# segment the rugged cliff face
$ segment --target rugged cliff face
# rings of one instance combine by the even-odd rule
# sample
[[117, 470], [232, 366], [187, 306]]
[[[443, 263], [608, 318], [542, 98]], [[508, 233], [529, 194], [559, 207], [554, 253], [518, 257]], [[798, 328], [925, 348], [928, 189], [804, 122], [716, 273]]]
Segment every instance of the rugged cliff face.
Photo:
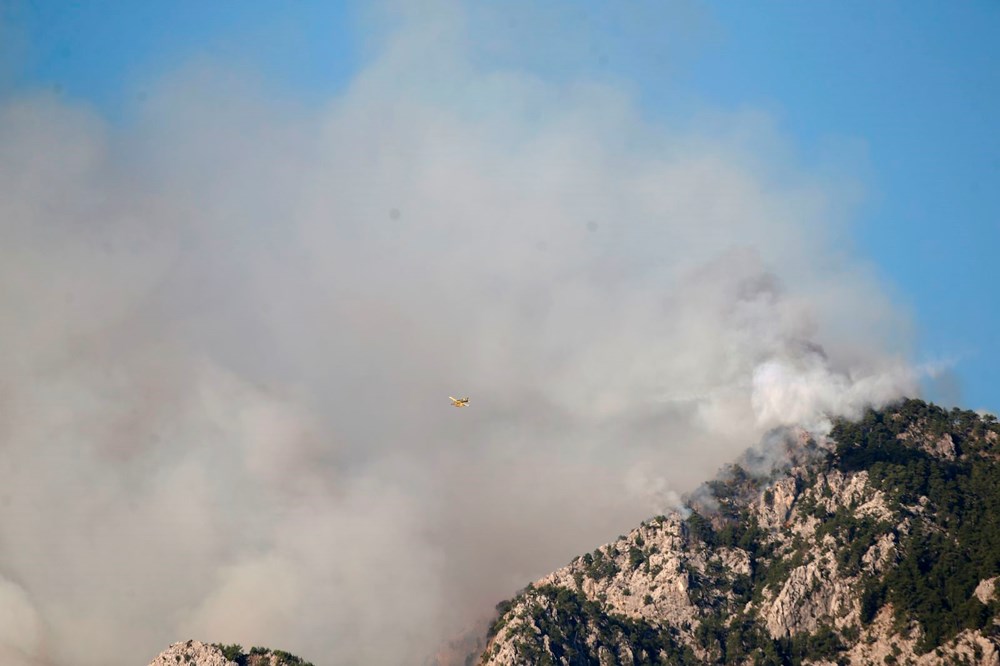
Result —
[[994, 591], [1000, 564], [1000, 431], [995, 419], [912, 400], [882, 412], [871, 412], [859, 423], [837, 423], [830, 437], [818, 442], [801, 433], [784, 433], [780, 447], [751, 453], [691, 497], [685, 511], [657, 517], [529, 586], [512, 600], [501, 603], [479, 663], [492, 666], [503, 664], [913, 664], [1000, 664], [1000, 607]]

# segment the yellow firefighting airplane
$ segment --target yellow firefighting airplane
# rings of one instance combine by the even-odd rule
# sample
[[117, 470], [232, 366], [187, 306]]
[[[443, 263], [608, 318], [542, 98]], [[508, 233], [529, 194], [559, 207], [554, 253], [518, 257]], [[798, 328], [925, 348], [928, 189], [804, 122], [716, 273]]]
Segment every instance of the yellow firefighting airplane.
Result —
[[449, 396], [450, 400], [451, 400], [454, 407], [465, 407], [469, 405], [469, 398], [467, 397], [459, 399], [451, 396]]

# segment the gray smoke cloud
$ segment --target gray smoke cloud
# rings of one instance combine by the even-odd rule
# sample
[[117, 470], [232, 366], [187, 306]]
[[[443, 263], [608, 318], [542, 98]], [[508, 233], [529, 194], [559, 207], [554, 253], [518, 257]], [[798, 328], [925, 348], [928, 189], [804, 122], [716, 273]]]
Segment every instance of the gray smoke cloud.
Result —
[[[127, 127], [111, 126], [86, 107], [39, 93], [6, 100], [0, 112], [0, 651], [3, 663], [87, 666], [143, 663], [173, 641], [187, 639], [279, 646], [322, 664], [415, 664], [517, 588], [668, 507], [776, 426], [823, 428], [824, 419], [915, 392], [917, 371], [906, 364], [907, 324], [868, 269], [849, 253], [839, 184], [802, 174], [765, 115], [727, 112], [680, 130], [647, 119], [622, 87], [579, 80], [554, 82], [514, 68], [489, 68], [477, 60], [459, 10], [440, 7], [430, 18], [405, 17], [384, 39], [346, 91], [320, 108], [299, 106], [225, 63], [195, 62], [155, 84]], [[471, 395], [469, 409], [452, 409], [447, 395]]]

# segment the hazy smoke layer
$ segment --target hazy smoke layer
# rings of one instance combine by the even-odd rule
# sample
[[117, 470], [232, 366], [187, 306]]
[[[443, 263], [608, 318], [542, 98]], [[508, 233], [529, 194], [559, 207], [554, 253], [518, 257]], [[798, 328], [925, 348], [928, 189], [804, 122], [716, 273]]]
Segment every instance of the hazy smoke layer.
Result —
[[[772, 427], [792, 423], [822, 429], [825, 413], [849, 414], [912, 389], [914, 375], [897, 357], [901, 324], [874, 281], [840, 247], [838, 191], [768, 156], [785, 152], [764, 119], [753, 114], [715, 119], [712, 132], [678, 131], [645, 121], [625, 94], [610, 86], [545, 82], [518, 71], [473, 67], [457, 16], [444, 13], [431, 22], [405, 24], [341, 96], [320, 111], [296, 108], [220, 67], [194, 66], [155, 86], [129, 129], [110, 128], [86, 110], [43, 95], [8, 101], [0, 111], [0, 653], [4, 664], [119, 665], [143, 663], [170, 642], [188, 638], [278, 646], [325, 664], [413, 664], [513, 590], [667, 507]], [[471, 395], [470, 409], [451, 409], [447, 395]]]

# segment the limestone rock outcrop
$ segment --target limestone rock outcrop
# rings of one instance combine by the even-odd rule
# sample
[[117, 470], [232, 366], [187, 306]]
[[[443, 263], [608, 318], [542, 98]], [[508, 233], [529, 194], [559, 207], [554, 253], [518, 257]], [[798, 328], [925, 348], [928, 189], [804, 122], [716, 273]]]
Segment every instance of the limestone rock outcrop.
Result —
[[149, 666], [177, 666], [181, 665], [200, 666], [236, 666], [236, 663], [227, 659], [219, 647], [196, 641], [190, 640], [185, 642], [180, 642], [173, 644], [151, 661]]

